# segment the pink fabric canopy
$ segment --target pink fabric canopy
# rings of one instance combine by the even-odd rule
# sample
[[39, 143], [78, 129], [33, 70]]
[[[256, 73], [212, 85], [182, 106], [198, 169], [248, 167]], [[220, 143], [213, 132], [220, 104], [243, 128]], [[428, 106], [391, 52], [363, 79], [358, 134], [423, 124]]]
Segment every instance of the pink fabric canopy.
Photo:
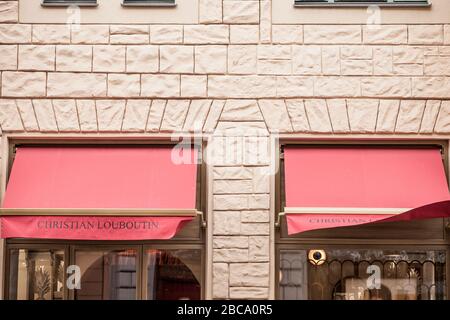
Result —
[[[450, 195], [440, 150], [436, 148], [411, 148], [345, 147], [341, 148], [311, 147], [287, 147], [284, 152], [285, 164], [286, 212], [294, 214], [287, 214], [288, 233], [292, 234], [311, 230], [365, 224], [377, 221], [394, 221], [446, 217], [450, 216]], [[366, 209], [374, 209], [378, 214], [365, 214]], [[396, 209], [403, 214], [392, 214]], [[338, 208], [339, 213], [329, 213]], [[345, 214], [346, 207], [352, 214]]]
[[[141, 147], [18, 147], [3, 203], [4, 209], [114, 209], [195, 210], [196, 206], [197, 153], [191, 148], [174, 152], [172, 147]], [[69, 239], [164, 239], [173, 236], [182, 224], [193, 218], [191, 217], [76, 217], [2, 216], [2, 237], [58, 238]], [[118, 229], [110, 228], [109, 230], [96, 228], [80, 229], [64, 227], [39, 228], [50, 221], [63, 224], [68, 221], [73, 225], [92, 222], [99, 226], [115, 221], [127, 224], [131, 228]], [[191, 158], [190, 163], [180, 163], [179, 159], [172, 156], [181, 156], [181, 159]], [[183, 156], [182, 152], [190, 152], [189, 157]], [[132, 223], [142, 228], [131, 227]], [[144, 228], [145, 224], [152, 227]]]

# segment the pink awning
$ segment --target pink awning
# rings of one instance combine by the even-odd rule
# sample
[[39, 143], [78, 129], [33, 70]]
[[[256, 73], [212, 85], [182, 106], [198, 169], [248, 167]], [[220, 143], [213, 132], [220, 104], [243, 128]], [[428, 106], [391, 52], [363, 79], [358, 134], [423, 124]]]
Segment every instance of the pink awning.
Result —
[[[193, 219], [194, 213], [190, 218], [186, 212], [195, 212], [196, 205], [197, 153], [196, 149], [175, 149], [168, 147], [91, 147], [18, 147], [3, 202], [3, 210], [30, 211], [36, 210], [38, 214], [31, 216], [2, 216], [2, 237], [19, 237], [50, 238], [67, 234], [66, 239], [95, 239], [144, 239], [166, 239], [169, 235], [173, 236], [183, 223]], [[37, 226], [52, 221], [64, 223], [68, 219], [73, 222], [94, 221], [99, 225], [109, 221], [120, 221], [134, 224], [160, 226], [156, 228], [131, 229], [135, 235], [125, 235], [126, 230], [95, 233], [95, 229], [69, 232], [52, 231]], [[164, 216], [108, 217], [86, 217], [90, 210], [95, 211], [97, 209], [125, 210], [164, 212]], [[57, 216], [47, 217], [46, 209], [50, 212], [66, 211], [71, 212], [83, 212], [83, 216]], [[173, 211], [173, 217], [167, 217]], [[178, 212], [184, 213], [177, 217]]]
[[[344, 147], [340, 148], [312, 147], [293, 147], [287, 146], [284, 151], [285, 165], [286, 216], [289, 234], [311, 230], [364, 224], [382, 220], [393, 221], [445, 217], [450, 216], [450, 196], [441, 154], [438, 148], [412, 148]], [[435, 204], [431, 213], [428, 206]]]

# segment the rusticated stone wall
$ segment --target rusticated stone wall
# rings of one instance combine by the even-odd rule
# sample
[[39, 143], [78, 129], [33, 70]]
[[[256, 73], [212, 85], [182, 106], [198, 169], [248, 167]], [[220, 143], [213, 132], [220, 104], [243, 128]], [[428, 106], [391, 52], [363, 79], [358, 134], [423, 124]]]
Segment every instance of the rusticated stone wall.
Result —
[[212, 233], [212, 254], [207, 264], [212, 264], [212, 298], [273, 298], [270, 263], [275, 258], [271, 250], [270, 195], [268, 168], [271, 160], [270, 134], [279, 133], [302, 133], [341, 136], [354, 133], [375, 134], [409, 134], [412, 139], [433, 135], [450, 135], [450, 25], [381, 25], [376, 27], [356, 24], [329, 25], [271, 24], [271, 12], [276, 0], [200, 0], [199, 24], [183, 25], [170, 24], [82, 25], [49, 24], [23, 24], [18, 22], [18, 1], [0, 1], [0, 128], [3, 133], [17, 132], [50, 134], [67, 133], [140, 133], [144, 136], [160, 132], [201, 132], [214, 135], [212, 142], [217, 152], [212, 165]]

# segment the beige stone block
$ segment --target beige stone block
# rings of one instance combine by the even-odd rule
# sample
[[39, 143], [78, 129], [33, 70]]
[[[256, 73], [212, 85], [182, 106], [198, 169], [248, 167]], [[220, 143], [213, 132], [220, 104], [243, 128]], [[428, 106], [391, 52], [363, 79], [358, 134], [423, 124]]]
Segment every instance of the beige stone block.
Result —
[[19, 63], [18, 67], [20, 70], [39, 71], [53, 71], [55, 67], [55, 45], [19, 45], [18, 59]]
[[341, 74], [344, 75], [372, 75], [373, 73], [373, 69], [372, 60], [341, 60]]
[[52, 101], [47, 99], [35, 99], [33, 101], [34, 109], [36, 116], [37, 121], [41, 132], [58, 132], [58, 128], [53, 108]]
[[260, 193], [270, 193], [270, 180], [272, 173], [271, 173], [269, 168], [265, 167], [255, 167], [253, 171], [254, 172], [252, 181], [253, 187], [253, 193], [257, 194]]
[[80, 131], [79, 123], [76, 105], [75, 100], [69, 99], [62, 100], [58, 99], [52, 100], [52, 102], [58, 128], [60, 132], [76, 132]]
[[314, 80], [314, 96], [331, 97], [355, 97], [361, 95], [361, 88], [359, 79], [352, 77], [319, 77]]
[[122, 132], [144, 132], [146, 128], [150, 106], [151, 100], [127, 100], [126, 104], [124, 117], [122, 125]]
[[189, 109], [183, 128], [183, 131], [197, 132], [201, 132], [204, 125], [205, 120], [208, 115], [212, 101], [213, 100], [205, 100], [192, 100]]
[[292, 126], [294, 132], [309, 132], [310, 130], [309, 122], [306, 113], [305, 106], [303, 100], [299, 99], [285, 101], [286, 105], [291, 121]]
[[307, 75], [316, 75], [321, 73], [321, 48], [318, 46], [293, 46], [292, 51], [292, 58], [293, 56], [292, 65], [292, 70], [294, 74]]
[[110, 28], [110, 34], [115, 35], [119, 34], [124, 35], [132, 35], [139, 34], [148, 35], [149, 33], [149, 26], [147, 25], [131, 25], [127, 24], [129, 25], [111, 25]]
[[396, 75], [409, 76], [407, 75], [414, 76], [423, 76], [424, 74], [424, 68], [422, 64], [394, 64], [393, 67], [393, 74]]
[[400, 102], [400, 107], [395, 131], [399, 133], [418, 133], [420, 128], [425, 107], [426, 100], [404, 100]]
[[427, 100], [426, 104], [420, 128], [420, 133], [433, 133], [434, 128], [439, 112], [441, 104], [441, 100]]
[[360, 45], [353, 45], [351, 46], [341, 46], [340, 49], [341, 57], [342, 59], [351, 60], [368, 60], [373, 58], [373, 50], [372, 46]]
[[158, 46], [154, 46], [150, 45], [149, 46], [143, 45], [139, 46], [138, 45], [134, 46], [127, 46], [126, 57], [126, 72], [149, 73], [158, 72], [159, 68], [159, 50]]
[[446, 56], [427, 56], [426, 58], [425, 56], [424, 67], [424, 72], [426, 75], [443, 76], [450, 76], [450, 57]]
[[140, 94], [140, 74], [108, 74], [108, 97], [138, 97]]
[[304, 44], [350, 44], [361, 43], [362, 37], [361, 26], [357, 25], [304, 25]]
[[262, 44], [264, 45], [258, 45], [257, 49], [258, 55], [258, 59], [291, 59], [292, 57], [291, 46], [287, 45], [266, 45]]
[[248, 200], [249, 204], [249, 208], [254, 209], [269, 209], [270, 207], [270, 196], [267, 194], [256, 194], [254, 195], [250, 195]]
[[125, 72], [125, 46], [117, 45], [101, 45], [93, 47], [93, 72]]
[[225, 44], [229, 43], [229, 25], [184, 25], [184, 44]]
[[249, 237], [245, 236], [216, 236], [214, 237], [213, 238], [213, 248], [218, 249], [226, 249], [233, 248], [244, 249], [248, 249], [249, 247]]
[[35, 24], [32, 28], [32, 39], [33, 43], [37, 43], [54, 44], [52, 43], [66, 44], [70, 43], [70, 39], [71, 31], [70, 25], [59, 25], [41, 24], [39, 25]]
[[80, 73], [64, 73], [49, 73], [47, 77], [47, 95], [54, 97], [105, 97], [107, 92], [107, 78], [106, 74]]
[[90, 72], [92, 69], [92, 47], [88, 45], [57, 45], [56, 48], [56, 70], [59, 71]]
[[25, 130], [29, 132], [35, 132], [39, 131], [39, 127], [36, 118], [33, 105], [31, 100], [29, 99], [17, 99], [16, 102], [19, 113]]
[[392, 47], [388, 46], [383, 46], [381, 47], [375, 47], [374, 50], [373, 66], [374, 70], [374, 75], [392, 75], [393, 73], [393, 62], [392, 64], [393, 56]]
[[402, 46], [396, 46], [392, 47], [392, 54], [393, 62], [396, 63], [409, 63], [413, 64], [416, 63], [416, 64], [425, 62], [424, 61], [424, 50], [422, 47]]
[[260, 39], [261, 43], [269, 43], [271, 42], [272, 30], [272, 2], [267, 0], [261, 0], [260, 3]]
[[82, 24], [80, 25], [72, 25], [71, 32], [71, 42], [74, 44], [109, 44], [109, 25], [88, 25]]
[[207, 94], [207, 77], [202, 75], [181, 75], [181, 97], [205, 97]]
[[277, 97], [284, 97], [288, 98], [297, 97], [305, 97], [314, 96], [314, 81], [311, 77], [295, 76], [278, 76], [276, 82], [277, 80]]
[[43, 72], [20, 72], [6, 71], [2, 73], [2, 91], [1, 89], [2, 96], [21, 97], [41, 97], [45, 96], [46, 92], [45, 85], [46, 87], [46, 74]]
[[150, 25], [150, 42], [153, 44], [181, 44], [183, 41], [183, 27], [179, 25]]
[[213, 190], [214, 194], [251, 194], [253, 191], [253, 185], [251, 180], [217, 180], [213, 182]]
[[373, 99], [347, 99], [347, 105], [348, 115], [350, 126], [351, 132], [359, 133], [374, 132], [377, 120], [378, 108], [379, 104], [379, 100]]
[[227, 72], [227, 47], [220, 45], [209, 45], [205, 46], [195, 46], [195, 73], [199, 73], [206, 74], [211, 73], [222, 74]]
[[14, 23], [18, 21], [18, 1], [0, 1], [0, 23]]
[[299, 44], [303, 43], [303, 26], [299, 25], [272, 25], [272, 42], [276, 44]]
[[[256, 123], [260, 124], [259, 131], [254, 132], [253, 137], [251, 131], [245, 132], [246, 136], [244, 136], [243, 160], [243, 164], [249, 166], [269, 166], [271, 159], [270, 141], [267, 137], [269, 133], [263, 123]], [[268, 208], [268, 203], [270, 202], [265, 195], [255, 195], [249, 197], [249, 207], [256, 209], [263, 209]]]
[[[240, 211], [213, 211], [213, 235], [240, 235]], [[217, 197], [226, 197], [224, 196], [214, 196]]]
[[257, 103], [256, 100], [238, 100], [230, 99], [226, 101], [224, 108], [222, 112], [221, 119], [223, 121], [262, 121], [263, 118]]
[[[243, 158], [243, 143], [242, 132], [239, 132], [234, 135], [235, 132], [242, 128], [249, 128], [241, 123], [237, 124], [234, 122], [219, 122], [215, 131], [213, 138], [209, 143], [207, 149], [207, 154], [208, 164], [220, 166], [227, 165], [242, 165], [243, 163], [242, 156]], [[237, 203], [240, 201], [245, 201], [244, 209], [248, 204], [248, 198], [235, 198], [236, 202], [229, 202], [226, 196], [223, 200], [220, 196], [215, 200], [218, 205], [219, 210], [222, 208], [230, 209], [228, 205], [233, 209], [232, 205]], [[234, 124], [234, 126], [228, 127], [223, 125]]]
[[210, 76], [208, 80], [208, 96], [219, 98], [255, 98], [276, 97], [276, 78], [272, 76]]
[[446, 77], [417, 77], [412, 79], [412, 96], [420, 98], [450, 98], [450, 78]]
[[155, 132], [159, 131], [164, 113], [165, 108], [167, 101], [165, 100], [153, 100], [151, 104], [150, 112], [149, 113], [147, 122], [146, 131]]
[[450, 25], [444, 25], [444, 44], [446, 45], [450, 45]]
[[252, 45], [232, 45], [228, 47], [228, 72], [231, 74], [253, 74], [257, 72], [257, 47]]
[[230, 25], [230, 43], [233, 44], [257, 44], [259, 41], [259, 26], [257, 25]]
[[267, 262], [269, 261], [270, 249], [270, 240], [268, 236], [250, 236], [249, 239], [249, 250], [248, 252], [249, 256], [249, 261], [254, 262]]
[[[213, 280], [212, 289], [213, 299], [227, 299], [229, 296], [228, 278], [229, 278], [228, 263], [213, 263], [213, 272], [212, 278]], [[200, 0], [203, 1], [212, 1], [210, 0]]]
[[205, 24], [212, 23], [221, 23], [222, 21], [222, 16], [223, 12], [222, 5], [222, 0], [200, 0], [199, 3], [199, 23]]
[[269, 298], [269, 288], [265, 287], [230, 287], [229, 290], [229, 298], [238, 300], [249, 299], [264, 300]]
[[[11, 99], [0, 99], [0, 123], [2, 132], [15, 131], [23, 131], [24, 129], [20, 115], [15, 100]], [[0, 8], [1, 10], [1, 5]]]
[[450, 101], [442, 101], [442, 102], [439, 114], [434, 130], [435, 133], [450, 133]]
[[110, 44], [149, 44], [149, 35], [147, 34], [129, 34], [131, 35], [123, 34], [117, 34], [115, 35], [111, 34], [110, 37]]
[[248, 196], [244, 195], [214, 195], [213, 200], [213, 208], [216, 210], [238, 210], [247, 209], [248, 207]]
[[444, 40], [444, 27], [441, 25], [408, 25], [408, 44], [443, 44]]
[[212, 132], [215, 128], [224, 106], [225, 102], [224, 100], [214, 100], [211, 105], [210, 110], [205, 121], [205, 123], [203, 129], [204, 132]]
[[408, 41], [408, 31], [406, 25], [381, 25], [374, 28], [373, 26], [363, 26], [363, 42], [366, 44], [406, 44]]
[[160, 46], [160, 71], [164, 73], [193, 73], [194, 67], [194, 47], [190, 46]]
[[399, 109], [400, 101], [398, 100], [380, 100], [379, 104], [377, 122], [376, 128], [376, 132], [383, 133], [394, 133]]
[[17, 49], [17, 45], [0, 45], [0, 70], [16, 70], [18, 65], [17, 53], [18, 47]]
[[249, 261], [248, 256], [248, 249], [213, 249], [213, 262], [245, 262]]
[[264, 287], [269, 285], [269, 263], [234, 263], [230, 265], [230, 286], [247, 286]]
[[163, 131], [181, 131], [189, 108], [190, 102], [189, 100], [169, 100], [166, 105], [165, 111], [160, 130]]
[[232, 1], [225, 0], [223, 3], [223, 23], [234, 24], [257, 23], [259, 22], [259, 1]]
[[247, 167], [243, 167], [239, 166], [240, 167], [213, 167], [213, 179], [216, 180], [237, 180], [252, 179], [253, 173], [252, 169]]
[[258, 103], [265, 120], [266, 124], [270, 132], [292, 132], [292, 128], [284, 100], [259, 100]]
[[322, 56], [322, 73], [328, 75], [339, 75], [341, 74], [340, 61], [340, 50], [339, 46], [322, 46], [321, 50]]
[[155, 75], [151, 74], [143, 74], [141, 77], [141, 96], [148, 97], [180, 97], [180, 75], [165, 75], [159, 74]]
[[27, 43], [31, 42], [31, 25], [19, 24], [0, 24], [0, 44], [10, 44]]
[[97, 115], [95, 103], [95, 100], [76, 100], [76, 104], [79, 118], [80, 128], [82, 132], [95, 132], [98, 130], [97, 123]]
[[245, 210], [241, 212], [241, 222], [244, 223], [268, 223], [270, 220], [270, 214], [268, 210], [249, 210], [247, 211]]
[[263, 75], [290, 75], [292, 72], [292, 64], [290, 60], [258, 60], [258, 74]]
[[99, 131], [110, 132], [117, 132], [121, 131], [122, 125], [125, 109], [126, 100], [96, 100], [96, 107], [98, 118], [98, 127]]
[[310, 129], [312, 132], [325, 133], [332, 133], [332, 128], [331, 123], [328, 112], [326, 101], [322, 99], [309, 99], [304, 101], [307, 118], [309, 121]]
[[332, 128], [334, 133], [345, 133], [350, 131], [349, 122], [347, 115], [347, 108], [345, 99], [330, 99], [326, 101], [331, 122]]
[[361, 95], [369, 97], [407, 97], [411, 96], [411, 79], [403, 77], [373, 77], [371, 78], [365, 78], [361, 79]]

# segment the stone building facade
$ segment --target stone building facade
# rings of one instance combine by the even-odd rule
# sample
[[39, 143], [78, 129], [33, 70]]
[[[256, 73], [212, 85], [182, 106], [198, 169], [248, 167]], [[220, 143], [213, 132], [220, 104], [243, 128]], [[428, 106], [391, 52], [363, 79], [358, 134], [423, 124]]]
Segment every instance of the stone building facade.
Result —
[[[66, 9], [43, 8], [29, 12], [23, 8], [27, 1], [0, 1], [0, 126], [2, 135], [32, 136], [37, 138], [60, 137], [81, 138], [85, 136], [124, 139], [155, 137], [170, 137], [174, 133], [207, 137], [216, 153], [209, 165], [206, 297], [216, 299], [275, 298], [274, 240], [275, 220], [273, 176], [269, 172], [275, 161], [277, 136], [301, 139], [389, 139], [396, 138], [416, 140], [450, 139], [450, 6], [446, 0], [435, 1], [430, 9], [404, 8], [396, 13], [381, 11], [381, 20], [373, 24], [366, 8], [358, 8], [342, 22], [325, 11], [334, 9], [293, 8], [293, 0], [180, 0], [177, 8], [142, 8], [149, 16], [148, 21], [106, 20], [110, 18], [102, 15], [98, 24], [91, 16], [105, 4], [104, 0], [97, 9], [81, 8], [81, 24], [73, 23]], [[305, 21], [298, 16], [299, 10], [321, 10], [319, 22]], [[166, 23], [156, 15], [176, 12]], [[193, 5], [186, 19], [181, 11], [187, 4]], [[435, 14], [444, 10], [443, 17]]]

